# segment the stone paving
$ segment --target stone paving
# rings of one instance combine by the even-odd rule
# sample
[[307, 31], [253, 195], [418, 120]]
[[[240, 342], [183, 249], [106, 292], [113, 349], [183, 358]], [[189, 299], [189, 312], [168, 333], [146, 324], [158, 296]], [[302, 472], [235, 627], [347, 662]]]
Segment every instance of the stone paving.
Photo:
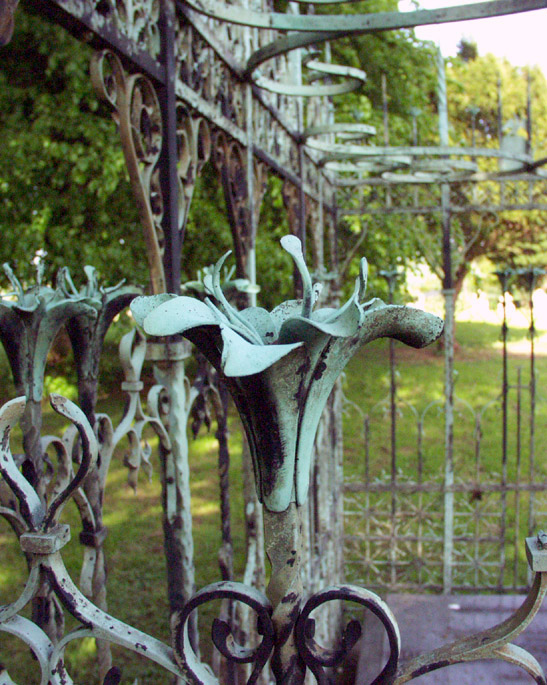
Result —
[[[449, 596], [392, 594], [385, 598], [399, 624], [402, 642], [402, 658], [406, 660], [464, 636], [478, 632], [501, 622], [507, 618], [522, 604], [524, 596], [508, 595], [469, 595]], [[535, 682], [528, 674], [519, 668], [498, 660], [490, 660], [452, 666], [423, 676], [413, 681], [420, 685], [436, 685], [525, 684]], [[387, 657], [387, 643], [383, 629], [379, 621], [367, 612], [364, 627], [363, 645], [360, 654], [356, 683], [364, 685], [373, 681]], [[514, 642], [533, 654], [547, 672], [547, 604], [546, 602], [532, 623]], [[380, 651], [377, 646], [380, 642], [383, 646]]]

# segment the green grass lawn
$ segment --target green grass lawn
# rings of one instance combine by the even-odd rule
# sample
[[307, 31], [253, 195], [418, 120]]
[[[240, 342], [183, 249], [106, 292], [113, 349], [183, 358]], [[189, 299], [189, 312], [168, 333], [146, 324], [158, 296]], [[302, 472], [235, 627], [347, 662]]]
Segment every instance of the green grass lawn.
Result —
[[[109, 570], [108, 591], [109, 609], [115, 616], [165, 641], [169, 640], [158, 464], [150, 482], [142, 473], [136, 494], [127, 486], [122, 447], [111, 464], [105, 503], [105, 522], [109, 530], [106, 546]], [[407, 407], [401, 405], [397, 434], [397, 466], [402, 478], [417, 479], [416, 415], [421, 416], [427, 407], [422, 446], [422, 478], [434, 480], [443, 476], [443, 419], [437, 408], [443, 397], [443, 351], [434, 345], [430, 350], [410, 351], [397, 344], [399, 398]], [[501, 353], [497, 326], [462, 322], [457, 325], [458, 350], [456, 357], [457, 382], [456, 393], [466, 403], [457, 414], [455, 458], [457, 477], [471, 478], [476, 471], [473, 434], [474, 418], [467, 405], [475, 411], [498, 397], [501, 385]], [[389, 391], [388, 343], [378, 342], [362, 350], [347, 368], [344, 384], [346, 397], [375, 419], [371, 435], [368, 475], [371, 480], [388, 478], [390, 466], [389, 425], [384, 403]], [[203, 433], [191, 446], [192, 507], [195, 547], [196, 583], [198, 587], [220, 579], [216, 558], [220, 540], [216, 441], [212, 434]], [[0, 603], [10, 602], [22, 588], [26, 575], [25, 565], [13, 534], [4, 520], [0, 518]], [[236, 579], [241, 579], [244, 561], [243, 504], [240, 463], [241, 446], [238, 424], [234, 419], [231, 440], [232, 519], [236, 562]], [[349, 407], [345, 419], [345, 466], [347, 478], [353, 480], [365, 477], [362, 415]], [[500, 472], [500, 410], [493, 404], [484, 422], [479, 471], [484, 479], [495, 479]], [[39, 682], [37, 666], [22, 643], [2, 633], [0, 640], [0, 660], [5, 661], [14, 681], [31, 685]], [[138, 676], [139, 684], [168, 683], [167, 674], [126, 651], [114, 648], [114, 663], [123, 668], [123, 683], [132, 683]], [[74, 682], [87, 685], [98, 681], [93, 674], [94, 641], [85, 639], [74, 642], [66, 654]], [[510, 382], [514, 384], [517, 366], [522, 366], [522, 383], [528, 383], [525, 329], [514, 329], [510, 336]], [[68, 505], [63, 518], [72, 525], [73, 539], [62, 553], [73, 579], [78, 579], [81, 553], [78, 538], [78, 519], [75, 508]], [[542, 399], [538, 405], [538, 469], [544, 472], [546, 404]], [[516, 476], [514, 391], [511, 398], [508, 458], [508, 477]], [[538, 393], [542, 397], [547, 368], [547, 346], [542, 337], [537, 343]], [[122, 407], [121, 396], [101, 400], [101, 409], [118, 418]], [[43, 433], [60, 431], [59, 419], [46, 408]], [[7, 380], [2, 391], [5, 400], [14, 395]], [[522, 426], [522, 443], [528, 444], [528, 427]], [[514, 525], [514, 515], [509, 510], [507, 525]]]

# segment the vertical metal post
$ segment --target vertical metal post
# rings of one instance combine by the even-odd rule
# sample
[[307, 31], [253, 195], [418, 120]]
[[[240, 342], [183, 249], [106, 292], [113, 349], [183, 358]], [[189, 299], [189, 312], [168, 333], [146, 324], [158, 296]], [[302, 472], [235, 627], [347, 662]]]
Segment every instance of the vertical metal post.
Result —
[[[533, 296], [533, 292], [536, 282], [536, 276], [533, 270], [530, 275], [529, 294], [530, 320], [530, 383], [529, 387], [530, 399], [529, 451], [529, 483], [532, 484], [535, 480], [535, 435], [536, 413], [536, 394], [537, 384], [535, 358], [535, 326]], [[529, 531], [535, 529], [535, 494], [533, 490], [530, 490], [529, 497], [529, 508], [528, 525]], [[529, 569], [529, 583], [531, 580], [531, 572]]]
[[[503, 110], [502, 91], [502, 87], [501, 76], [498, 76], [497, 84], [498, 106], [497, 118], [498, 128], [498, 145], [501, 150], [503, 139]], [[501, 204], [505, 204], [505, 189], [506, 185], [503, 179], [500, 183], [500, 198]]]
[[[416, 148], [418, 145], [419, 140], [418, 133], [418, 118], [421, 113], [421, 109], [414, 107], [410, 107], [410, 114], [412, 118], [412, 145]], [[419, 206], [419, 192], [418, 185], [415, 185], [413, 189], [413, 198], [414, 206], [417, 207]]]
[[300, 234], [299, 237], [302, 243], [302, 249], [305, 256], [306, 252], [306, 208], [305, 204], [306, 200], [304, 188], [304, 146], [299, 143], [298, 148], [299, 170], [299, 179], [300, 183], [299, 190], [299, 230]]
[[[395, 341], [390, 338], [390, 404], [391, 434], [390, 438], [391, 444], [391, 510], [392, 526], [391, 524], [392, 535], [390, 555], [391, 569], [391, 580], [394, 585], [396, 582], [396, 559], [397, 555], [396, 542], [398, 536], [397, 525], [397, 497], [396, 493], [397, 481], [397, 405], [396, 407], [397, 396], [395, 358]], [[394, 293], [394, 274], [391, 272], [389, 280], [389, 302], [393, 305]]]
[[[246, 170], [247, 202], [250, 239], [249, 249], [247, 257], [247, 272], [246, 276], [252, 285], [256, 285], [256, 245], [257, 227], [256, 223], [254, 163], [254, 135], [253, 100], [252, 87], [249, 82], [245, 87], [245, 122], [247, 138], [246, 147], [247, 158], [246, 159]], [[244, 27], [244, 40], [245, 58], [248, 59], [252, 51], [251, 42], [251, 27]], [[256, 292], [252, 292], [248, 295], [249, 301], [249, 305], [256, 306]], [[245, 5], [249, 7], [248, 1]]]
[[[184, 360], [188, 355], [186, 345], [182, 341], [150, 347], [149, 356], [156, 361], [155, 372], [157, 379], [167, 390], [169, 401], [169, 413], [166, 424], [171, 442], [171, 450], [162, 454], [162, 497], [164, 542], [167, 564], [168, 593], [171, 612], [178, 610], [195, 593], [194, 543], [193, 545], [189, 461], [188, 463], [188, 443], [186, 435], [188, 413], [185, 383], [185, 371]], [[194, 611], [189, 620], [189, 636], [194, 650], [197, 654], [199, 637], [197, 625], [197, 612]]]
[[[387, 81], [385, 73], [382, 73], [381, 83], [382, 87], [383, 120], [383, 130], [384, 144], [387, 148], [389, 144], [389, 131], [388, 108], [387, 85]], [[391, 198], [390, 187], [386, 185], [386, 193], [385, 197], [386, 203], [386, 207], [391, 207]]]
[[[450, 195], [450, 185], [444, 182], [441, 186], [441, 211], [444, 277], [443, 282], [443, 293], [445, 304], [444, 348], [445, 356], [445, 376], [444, 383], [445, 405], [445, 462], [444, 485], [444, 540], [443, 563], [443, 592], [448, 595], [452, 590], [454, 507], [454, 467], [453, 463], [454, 421], [453, 411], [454, 407], [454, 316], [455, 292], [453, 286], [452, 263]], [[439, 132], [441, 146], [448, 146], [448, 118], [446, 84], [444, 59], [439, 49], [437, 57], [438, 77], [438, 98]]]
[[502, 89], [501, 76], [498, 76], [497, 85], [497, 113], [498, 135], [498, 144], [501, 149], [503, 137], [503, 114], [502, 93]]
[[323, 276], [325, 269], [324, 244], [324, 180], [323, 173], [319, 172], [319, 193], [318, 216], [318, 225], [314, 229], [317, 233], [318, 237], [317, 242], [319, 248], [318, 253], [318, 262], [316, 266], [318, 272], [321, 278]]
[[501, 515], [500, 532], [501, 543], [500, 548], [500, 567], [499, 586], [503, 585], [503, 577], [505, 562], [506, 513], [506, 505], [508, 436], [508, 394], [509, 390], [508, 375], [508, 360], [507, 337], [508, 332], [507, 317], [507, 290], [508, 278], [502, 283], [503, 287], [503, 324], [502, 328], [503, 348], [503, 368], [502, 391], [502, 473], [501, 492], [500, 496], [502, 509]]
[[383, 131], [384, 145], [387, 146], [389, 145], [389, 129], [388, 110], [387, 87], [387, 82], [385, 73], [382, 73], [381, 81], [382, 93], [383, 115]]
[[517, 420], [516, 439], [516, 479], [515, 502], [515, 514], [514, 537], [513, 543], [514, 549], [513, 572], [513, 586], [515, 590], [518, 585], [518, 552], [520, 544], [520, 495], [521, 473], [521, 449], [522, 427], [522, 381], [521, 366], [517, 370], [517, 399], [516, 416]]
[[[162, 455], [162, 486], [164, 541], [167, 565], [168, 591], [171, 612], [175, 611], [192, 596], [195, 590], [195, 578], [192, 521], [190, 510], [191, 495], [188, 459], [187, 422], [184, 356], [182, 342], [166, 341], [164, 358], [156, 366], [156, 372], [168, 391], [170, 411], [168, 421], [171, 450]], [[164, 134], [160, 164], [160, 179], [164, 208], [163, 225], [165, 242], [164, 263], [167, 291], [179, 294], [181, 277], [181, 255], [184, 226], [180, 226], [178, 195], [179, 190], [176, 97], [175, 30], [175, 4], [173, 0], [161, 0], [161, 40], [162, 58], [166, 74], [165, 85], [158, 93], [162, 112]], [[197, 612], [193, 613], [189, 627], [190, 639], [196, 652], [198, 648]]]
[[[247, 190], [248, 219], [250, 224], [250, 231], [251, 237], [247, 261], [247, 277], [252, 285], [256, 285], [256, 243], [257, 229], [255, 201], [255, 194], [253, 132], [253, 101], [251, 84], [247, 84], [245, 89], [246, 95], [246, 116], [247, 138], [247, 172], [246, 176]], [[249, 298], [249, 304], [256, 307], [256, 292], [251, 291]]]
[[[390, 338], [389, 343], [390, 389], [390, 440], [391, 462], [390, 474], [391, 484], [391, 534], [389, 555], [390, 561], [390, 580], [392, 585], [396, 585], [396, 571], [397, 549], [396, 541], [398, 536], [397, 525], [397, 416], [397, 396], [396, 373], [395, 350], [395, 341]], [[389, 292], [389, 304], [393, 304], [395, 281], [397, 277], [397, 271], [382, 271], [379, 275], [383, 276], [387, 281]]]
[[161, 107], [164, 133], [160, 163], [160, 180], [164, 207], [163, 224], [165, 240], [164, 265], [168, 292], [180, 294], [182, 233], [179, 229], [178, 178], [177, 164], [178, 160], [177, 132], [176, 97], [175, 86], [176, 76], [175, 53], [175, 9], [173, 0], [162, 0], [161, 8], [162, 18], [161, 27], [162, 55], [166, 76], [165, 85], [157, 91]]

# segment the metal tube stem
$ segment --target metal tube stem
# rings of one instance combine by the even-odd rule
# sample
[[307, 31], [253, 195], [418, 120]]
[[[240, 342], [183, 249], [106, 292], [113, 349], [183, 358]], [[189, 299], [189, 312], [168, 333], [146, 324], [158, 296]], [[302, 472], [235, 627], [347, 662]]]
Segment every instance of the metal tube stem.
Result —
[[301, 576], [301, 528], [300, 509], [292, 502], [284, 512], [274, 512], [264, 509], [264, 524], [266, 553], [271, 564], [271, 578], [266, 592], [273, 606], [272, 618], [275, 631], [275, 645], [271, 663], [277, 685], [299, 685], [304, 682], [306, 668], [297, 651], [295, 631], [295, 627], [300, 611], [300, 607], [303, 591]]
[[[162, 452], [162, 491], [164, 542], [167, 563], [168, 591], [170, 608], [173, 613], [192, 597], [195, 591], [194, 547], [192, 529], [190, 479], [188, 456], [187, 424], [188, 414], [186, 405], [185, 376], [184, 361], [172, 359], [157, 363], [155, 372], [158, 379], [167, 390], [169, 399], [168, 431], [171, 442], [171, 451]], [[198, 653], [197, 611], [189, 619], [190, 638], [194, 651]]]

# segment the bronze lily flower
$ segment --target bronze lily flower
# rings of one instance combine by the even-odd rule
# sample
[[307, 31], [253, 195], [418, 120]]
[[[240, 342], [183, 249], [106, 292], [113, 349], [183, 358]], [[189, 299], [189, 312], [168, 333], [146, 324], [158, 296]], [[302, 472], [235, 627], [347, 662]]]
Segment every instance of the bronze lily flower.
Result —
[[227, 255], [218, 262], [206, 286], [217, 302], [170, 295], [137, 298], [131, 306], [135, 318], [148, 334], [159, 336], [182, 334], [196, 345], [223, 376], [237, 407], [249, 440], [259, 496], [270, 511], [284, 511], [294, 500], [299, 506], [306, 500], [315, 434], [327, 399], [339, 375], [359, 347], [380, 337], [392, 337], [414, 347], [423, 347], [436, 339], [442, 333], [443, 323], [438, 317], [410, 307], [387, 305], [377, 298], [362, 304], [366, 289], [367, 261], [363, 259], [353, 295], [340, 309], [326, 308], [313, 309], [320, 290], [313, 285], [303, 257], [300, 241], [295, 236], [285, 236], [280, 243], [292, 256], [301, 274], [304, 285], [304, 299], [284, 302], [271, 312], [259, 307], [250, 307], [238, 312], [227, 301], [220, 286], [220, 271]]

